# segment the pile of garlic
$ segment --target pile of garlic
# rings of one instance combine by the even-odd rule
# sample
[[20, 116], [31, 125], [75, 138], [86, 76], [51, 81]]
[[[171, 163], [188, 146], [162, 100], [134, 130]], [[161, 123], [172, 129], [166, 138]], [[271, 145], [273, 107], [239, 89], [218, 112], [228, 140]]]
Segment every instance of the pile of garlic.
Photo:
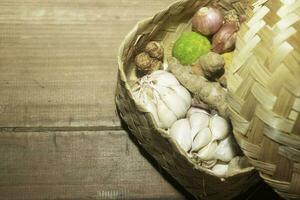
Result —
[[237, 170], [241, 170], [245, 162], [242, 157], [237, 156], [239, 150], [230, 132], [230, 127], [227, 121], [218, 115], [212, 115], [204, 110], [191, 107], [192, 98], [190, 92], [180, 84], [174, 75], [166, 71], [159, 70], [144, 76], [136, 81], [132, 88], [132, 93], [136, 103], [152, 115], [157, 127], [167, 129], [170, 135], [179, 145], [195, 162], [208, 170], [215, 175], [221, 178], [228, 176], [228, 174], [233, 173]]
[[202, 166], [210, 170], [214, 174], [219, 177], [226, 177], [228, 173], [228, 165], [233, 158], [237, 155], [238, 149], [236, 144], [230, 131], [230, 127], [227, 121], [223, 118], [217, 115], [211, 115], [205, 111], [197, 108], [191, 107], [187, 113], [187, 118], [181, 119], [175, 122], [172, 126], [169, 131], [170, 135], [179, 145], [182, 149], [189, 153], [190, 156], [198, 163]]
[[136, 82], [132, 88], [132, 93], [134, 98], [136, 102], [146, 108], [146, 111], [151, 113], [156, 123], [157, 127], [166, 129], [170, 128], [173, 123], [178, 119], [182, 118], [186, 115], [187, 111], [191, 106], [191, 96], [188, 90], [184, 88], [172, 74], [166, 71], [158, 70], [144, 76]]

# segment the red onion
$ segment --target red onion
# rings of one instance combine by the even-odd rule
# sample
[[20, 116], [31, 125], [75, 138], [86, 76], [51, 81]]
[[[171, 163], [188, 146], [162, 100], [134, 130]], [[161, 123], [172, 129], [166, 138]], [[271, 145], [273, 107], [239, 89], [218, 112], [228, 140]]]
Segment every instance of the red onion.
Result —
[[220, 54], [231, 51], [235, 48], [236, 36], [239, 29], [239, 24], [237, 23], [225, 23], [217, 33], [213, 36], [212, 43], [212, 51]]
[[192, 23], [193, 29], [202, 34], [207, 36], [211, 35], [215, 33], [219, 30], [223, 23], [223, 19], [224, 17], [221, 11], [216, 8], [210, 7], [202, 7], [202, 8], [198, 10], [196, 14], [194, 15], [192, 19]]

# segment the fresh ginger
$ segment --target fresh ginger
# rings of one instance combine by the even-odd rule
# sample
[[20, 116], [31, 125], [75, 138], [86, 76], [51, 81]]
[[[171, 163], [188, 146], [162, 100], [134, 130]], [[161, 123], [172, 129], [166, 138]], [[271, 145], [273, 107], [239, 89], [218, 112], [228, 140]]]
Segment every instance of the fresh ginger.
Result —
[[184, 66], [179, 63], [175, 58], [169, 58], [168, 61], [169, 66], [169, 70], [173, 73], [182, 85], [189, 90], [193, 94], [196, 101], [202, 102], [202, 101], [208, 105], [210, 109], [218, 110], [219, 115], [227, 118], [227, 104], [225, 100], [226, 96], [226, 90], [221, 86], [219, 82], [211, 82], [203, 76], [194, 74], [192, 70], [191, 66]]
[[209, 52], [209, 53], [204, 55], [200, 57], [196, 63], [192, 65], [193, 72], [196, 74], [205, 76], [208, 80], [213, 81], [218, 81], [222, 86], [226, 87], [226, 80], [224, 75], [225, 71], [225, 60], [222, 56], [218, 54], [213, 52]]

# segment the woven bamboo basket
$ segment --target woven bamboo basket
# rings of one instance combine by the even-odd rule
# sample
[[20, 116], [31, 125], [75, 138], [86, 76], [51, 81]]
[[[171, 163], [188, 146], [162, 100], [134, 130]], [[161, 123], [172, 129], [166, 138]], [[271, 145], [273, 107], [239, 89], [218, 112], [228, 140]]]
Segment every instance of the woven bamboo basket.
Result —
[[126, 37], [120, 48], [118, 60], [119, 64], [119, 72], [116, 96], [116, 102], [120, 115], [127, 125], [131, 132], [146, 151], [154, 157], [159, 164], [193, 195], [198, 199], [209, 199], [213, 200], [226, 199], [231, 199], [246, 191], [259, 181], [257, 173], [252, 166], [247, 167], [235, 174], [225, 179], [221, 179], [213, 175], [203, 168], [194, 163], [189, 157], [168, 134], [165, 130], [157, 128], [151, 115], [140, 105], [135, 102], [132, 93], [129, 83], [131, 80], [136, 79], [136, 69], [133, 63], [134, 58], [144, 47], [146, 43], [152, 40], [160, 41], [165, 48], [165, 55], [170, 55], [172, 43], [176, 40], [180, 33], [191, 27], [191, 19], [194, 13], [201, 7], [211, 3], [216, 4], [227, 10], [236, 9], [239, 13], [244, 12], [244, 7], [248, 1], [228, 0], [185, 0], [176, 2], [166, 9], [160, 12], [154, 16], [138, 23]]
[[253, 16], [247, 23], [243, 24], [238, 35], [237, 46], [236, 50], [234, 54], [233, 63], [227, 75], [229, 94], [228, 100], [230, 107], [231, 122], [233, 123], [235, 136], [240, 146], [252, 165], [256, 167], [260, 172], [260, 176], [283, 197], [287, 199], [300, 199], [300, 63], [300, 0], [265, 0], [254, 3]]

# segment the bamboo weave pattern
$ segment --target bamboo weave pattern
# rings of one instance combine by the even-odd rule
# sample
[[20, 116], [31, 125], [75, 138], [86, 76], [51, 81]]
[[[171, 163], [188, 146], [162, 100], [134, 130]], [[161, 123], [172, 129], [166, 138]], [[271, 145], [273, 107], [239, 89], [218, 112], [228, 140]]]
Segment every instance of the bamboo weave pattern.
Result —
[[249, 159], [252, 165], [256, 167], [260, 172], [261, 177], [283, 197], [289, 199], [300, 199], [300, 63], [300, 0], [273, 0], [265, 1], [258, 1], [253, 4], [254, 11], [254, 15], [248, 22], [243, 24], [238, 35], [237, 47], [233, 57], [233, 63], [227, 75], [229, 92], [228, 99], [231, 118], [234, 128], [234, 134], [240, 146]]

